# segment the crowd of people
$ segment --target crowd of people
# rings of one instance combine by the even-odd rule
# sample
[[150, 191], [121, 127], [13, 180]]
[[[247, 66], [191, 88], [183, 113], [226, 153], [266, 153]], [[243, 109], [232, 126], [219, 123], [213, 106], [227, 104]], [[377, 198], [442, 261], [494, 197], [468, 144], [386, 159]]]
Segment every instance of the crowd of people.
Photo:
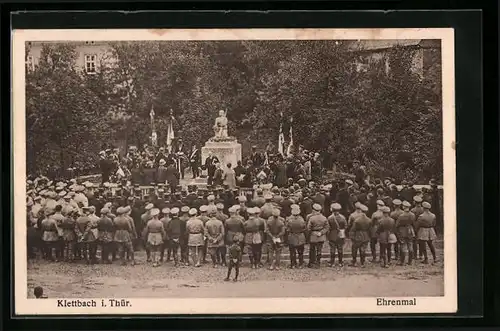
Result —
[[[438, 260], [433, 242], [442, 225], [440, 199], [436, 183], [432, 179], [428, 188], [418, 188], [407, 182], [395, 184], [392, 179], [370, 179], [363, 168], [354, 160], [353, 177], [323, 181], [320, 166], [310, 166], [316, 171], [304, 172], [304, 163], [317, 161], [316, 154], [305, 151], [300, 157], [285, 158], [281, 157], [265, 158], [253, 152], [245, 166], [237, 165], [234, 172], [241, 166], [248, 172], [234, 175], [236, 180], [231, 186], [215, 175], [207, 174], [207, 188], [192, 185], [180, 186], [178, 182], [145, 180], [149, 187], [146, 193], [136, 181], [127, 179], [114, 185], [107, 182], [96, 184], [75, 179], [57, 181], [41, 176], [27, 181], [27, 193], [28, 258], [34, 259], [42, 258], [55, 261], [85, 261], [89, 263], [111, 263], [118, 259], [124, 264], [135, 264], [135, 252], [145, 248], [147, 261], [158, 267], [163, 262], [173, 260], [173, 266], [188, 265], [198, 267], [210, 259], [214, 266], [229, 266], [228, 275], [235, 268], [237, 278], [243, 255], [248, 255], [251, 268], [260, 268], [266, 263], [271, 270], [282, 267], [281, 257], [285, 247], [290, 251], [290, 268], [320, 268], [324, 243], [330, 246], [329, 265], [343, 266], [343, 249], [348, 239], [352, 242], [352, 265], [365, 265], [368, 247], [372, 262], [380, 261], [381, 267], [387, 267], [394, 258], [400, 265], [413, 263], [416, 259], [428, 264], [428, 247], [434, 263]], [[168, 156], [156, 155], [159, 169], [165, 163], [174, 170], [176, 161]], [[304, 250], [307, 245], [310, 249], [307, 265], [304, 260]], [[145, 160], [149, 166], [155, 161]]]

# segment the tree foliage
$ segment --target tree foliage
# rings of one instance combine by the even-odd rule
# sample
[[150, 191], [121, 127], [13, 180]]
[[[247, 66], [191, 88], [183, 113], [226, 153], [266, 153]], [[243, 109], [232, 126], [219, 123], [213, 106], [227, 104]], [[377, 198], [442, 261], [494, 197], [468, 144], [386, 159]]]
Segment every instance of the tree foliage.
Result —
[[109, 54], [103, 60], [97, 75], [80, 75], [71, 63], [75, 55], [70, 45], [45, 46], [37, 70], [27, 76], [28, 155], [32, 169], [50, 164], [65, 165], [80, 159], [93, 160], [100, 141], [110, 141], [123, 146], [147, 144], [150, 134], [150, 109], [154, 108], [159, 141], [164, 142], [171, 109], [176, 120], [175, 129], [187, 145], [202, 144], [213, 135], [211, 127], [219, 109], [227, 110], [230, 131], [243, 145], [243, 155], [248, 154], [249, 146], [255, 144], [263, 148], [270, 142], [276, 143], [282, 112], [286, 141], [292, 116], [294, 141], [308, 149], [324, 151], [334, 156], [341, 167], [356, 157], [365, 163], [373, 174], [426, 182], [431, 177], [442, 178], [442, 160], [440, 66], [436, 66], [423, 78], [413, 70], [415, 56], [422, 50], [398, 47], [385, 51], [375, 60], [369, 61], [360, 67], [360, 58], [356, 53], [348, 52], [343, 41], [255, 41], [153, 42], [111, 42]]

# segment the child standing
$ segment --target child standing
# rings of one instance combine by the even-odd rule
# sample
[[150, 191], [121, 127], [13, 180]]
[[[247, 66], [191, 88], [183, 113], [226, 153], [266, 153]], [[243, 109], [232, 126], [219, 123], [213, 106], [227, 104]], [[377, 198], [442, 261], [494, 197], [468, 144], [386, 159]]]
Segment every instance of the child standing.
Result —
[[239, 268], [242, 257], [242, 250], [239, 242], [240, 238], [238, 236], [234, 236], [232, 245], [229, 248], [229, 260], [227, 276], [227, 277], [223, 280], [228, 281], [230, 280], [230, 276], [233, 268], [235, 269], [235, 275], [233, 281], [236, 282], [239, 274]]

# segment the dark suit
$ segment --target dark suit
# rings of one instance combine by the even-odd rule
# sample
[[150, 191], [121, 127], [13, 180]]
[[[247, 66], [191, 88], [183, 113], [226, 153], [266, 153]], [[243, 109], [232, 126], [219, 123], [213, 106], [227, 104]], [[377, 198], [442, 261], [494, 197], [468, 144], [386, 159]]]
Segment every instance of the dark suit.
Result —
[[213, 185], [213, 179], [215, 172], [216, 168], [215, 163], [219, 161], [217, 157], [215, 156], [208, 156], [205, 162], [205, 168], [207, 169], [208, 175], [207, 181], [207, 185]]
[[159, 183], [165, 184], [167, 179], [167, 168], [164, 166], [159, 166], [157, 170], [156, 178], [156, 182]]
[[156, 169], [152, 168], [145, 168], [143, 171], [144, 175], [143, 176], [143, 185], [151, 185], [151, 183], [155, 183], [157, 181], [155, 180], [156, 174]]
[[179, 174], [175, 166], [171, 164], [166, 169], [166, 175], [165, 173], [166, 179], [170, 187], [172, 193], [175, 192], [175, 189], [179, 182]]
[[196, 178], [200, 176], [200, 171], [199, 171], [201, 164], [201, 154], [199, 149], [195, 149], [195, 151], [192, 151], [189, 159], [192, 172], [193, 176], [193, 178]]

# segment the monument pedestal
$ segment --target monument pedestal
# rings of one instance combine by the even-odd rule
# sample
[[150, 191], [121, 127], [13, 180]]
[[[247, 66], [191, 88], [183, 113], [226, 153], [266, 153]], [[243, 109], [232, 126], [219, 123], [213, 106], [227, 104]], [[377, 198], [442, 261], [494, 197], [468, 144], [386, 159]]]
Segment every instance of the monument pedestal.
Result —
[[224, 166], [228, 163], [232, 163], [232, 168], [236, 167], [237, 161], [241, 161], [242, 159], [241, 144], [237, 142], [235, 138], [227, 138], [223, 140], [212, 139], [206, 142], [205, 146], [201, 148], [202, 165], [204, 165], [205, 161], [210, 153], [217, 157]]

